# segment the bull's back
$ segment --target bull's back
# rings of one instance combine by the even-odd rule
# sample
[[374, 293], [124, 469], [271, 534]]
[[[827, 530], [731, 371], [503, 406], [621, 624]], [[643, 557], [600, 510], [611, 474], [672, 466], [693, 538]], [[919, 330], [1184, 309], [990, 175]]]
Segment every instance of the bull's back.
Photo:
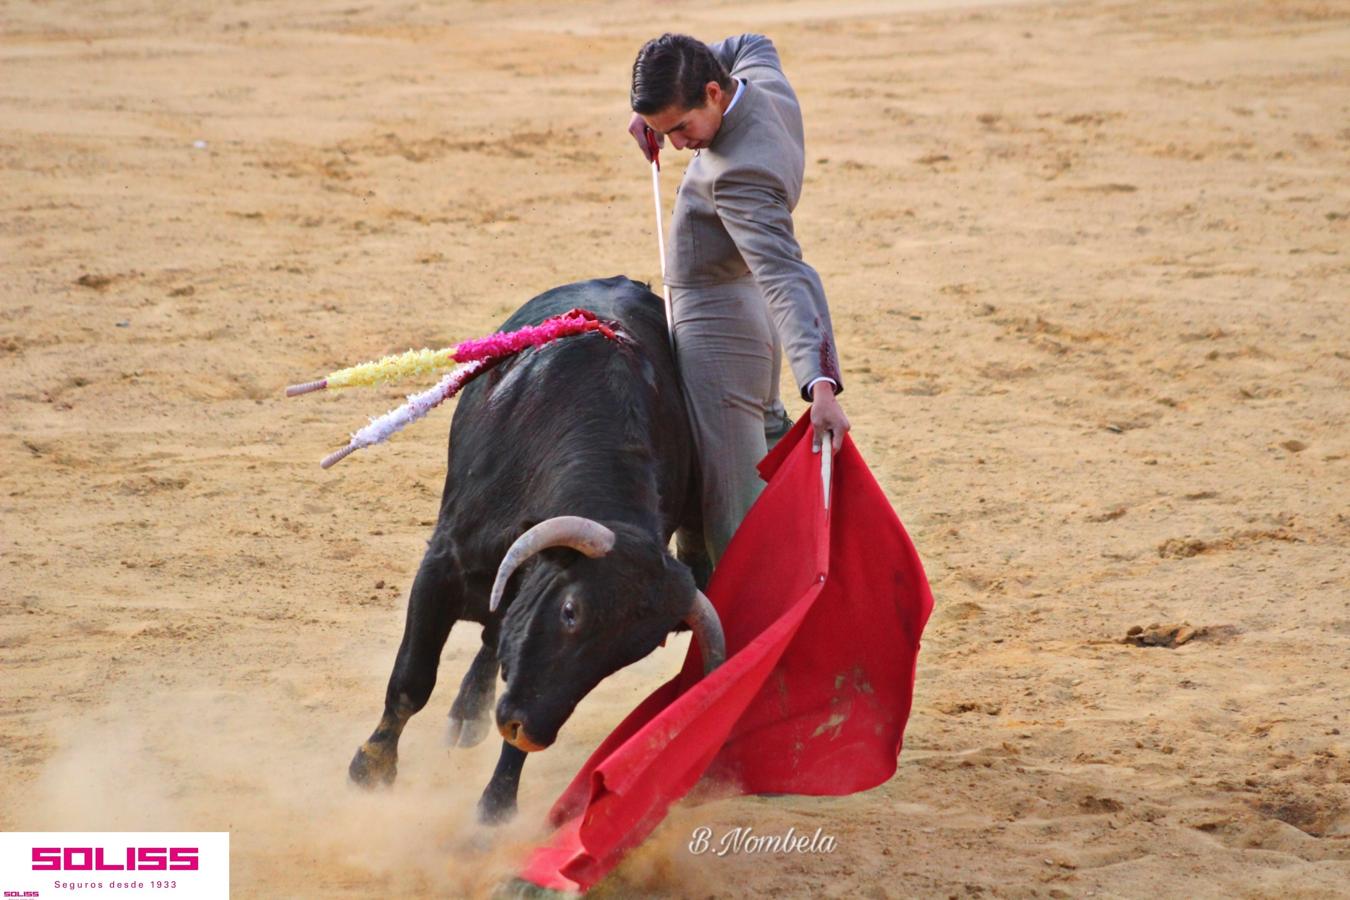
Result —
[[683, 408], [662, 300], [645, 287], [623, 276], [571, 283], [546, 291], [529, 300], [499, 326], [499, 331], [507, 332], [534, 325], [575, 308], [588, 310], [607, 322], [619, 323], [622, 342], [610, 341], [593, 332], [559, 339], [509, 358], [467, 386], [459, 407], [475, 408], [479, 403], [506, 404], [543, 392], [561, 407], [577, 407], [585, 399], [578, 395], [581, 387], [592, 393], [600, 392], [616, 403], [628, 399], [631, 373], [641, 373], [644, 381], [660, 385], [660, 402], [675, 401]]
[[574, 308], [588, 309], [602, 318], [620, 322], [645, 346], [660, 338], [666, 341], [666, 359], [669, 355], [664, 309], [661, 299], [644, 286], [624, 276], [615, 276], [605, 279], [595, 279], [563, 285], [540, 294], [525, 303], [500, 326], [499, 330], [508, 331], [534, 324]]
[[[660, 298], [635, 281], [620, 276], [559, 286], [529, 300], [499, 327], [509, 332], [579, 307], [618, 324], [624, 340], [613, 342], [594, 332], [564, 338], [518, 353], [472, 381], [461, 393], [452, 423], [444, 512], [453, 510], [459, 517], [482, 519], [505, 514], [529, 517], [557, 514], [604, 515], [600, 510], [585, 510], [587, 481], [605, 488], [597, 494], [661, 503], [663, 520], [680, 519], [693, 473], [693, 446]], [[649, 498], [630, 480], [642, 477], [655, 466], [659, 496]]]

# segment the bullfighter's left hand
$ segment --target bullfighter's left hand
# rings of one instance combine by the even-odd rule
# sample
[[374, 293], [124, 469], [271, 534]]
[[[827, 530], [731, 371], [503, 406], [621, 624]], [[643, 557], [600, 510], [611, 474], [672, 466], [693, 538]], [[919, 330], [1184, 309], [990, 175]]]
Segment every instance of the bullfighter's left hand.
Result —
[[827, 432], [832, 432], [832, 452], [837, 452], [842, 446], [844, 434], [849, 431], [851, 426], [839, 403], [835, 397], [834, 385], [827, 381], [817, 381], [812, 388], [811, 420], [813, 429], [812, 448], [813, 452], [819, 452]]

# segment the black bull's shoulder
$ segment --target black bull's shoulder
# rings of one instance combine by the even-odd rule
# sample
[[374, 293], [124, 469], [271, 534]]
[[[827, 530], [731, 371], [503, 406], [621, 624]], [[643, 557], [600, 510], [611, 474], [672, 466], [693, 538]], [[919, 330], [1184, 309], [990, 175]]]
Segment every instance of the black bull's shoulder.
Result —
[[637, 282], [619, 276], [564, 285], [532, 298], [499, 327], [504, 332], [537, 323], [573, 308], [586, 309], [619, 326], [621, 341], [614, 342], [595, 332], [560, 339], [509, 358], [470, 383], [460, 395], [450, 429], [446, 483], [432, 545], [442, 544], [457, 560], [467, 602], [463, 618], [484, 622], [486, 595], [497, 566], [510, 543], [531, 524], [558, 515], [581, 515], [601, 522], [628, 524], [665, 542], [680, 525], [696, 527], [698, 515], [696, 457], [660, 298]]

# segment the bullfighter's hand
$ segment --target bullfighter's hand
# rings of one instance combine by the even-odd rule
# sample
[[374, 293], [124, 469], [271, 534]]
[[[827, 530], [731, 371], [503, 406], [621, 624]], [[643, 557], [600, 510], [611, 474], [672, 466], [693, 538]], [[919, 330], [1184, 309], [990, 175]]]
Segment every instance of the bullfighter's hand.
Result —
[[[652, 162], [652, 156], [648, 144], [646, 134], [650, 130], [643, 118], [638, 114], [634, 112], [628, 130], [635, 140], [648, 162]], [[652, 131], [658, 148], [664, 147], [664, 135], [658, 132]]]
[[832, 452], [837, 452], [842, 446], [844, 434], [850, 430], [851, 426], [835, 396], [834, 385], [827, 381], [819, 381], [812, 388], [811, 420], [813, 428], [812, 452], [819, 452], [827, 431], [832, 432]]

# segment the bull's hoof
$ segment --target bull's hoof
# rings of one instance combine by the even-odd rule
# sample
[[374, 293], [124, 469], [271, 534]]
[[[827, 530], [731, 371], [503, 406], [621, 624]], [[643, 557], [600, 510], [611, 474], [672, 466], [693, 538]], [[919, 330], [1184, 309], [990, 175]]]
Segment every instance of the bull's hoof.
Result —
[[561, 900], [577, 897], [575, 893], [558, 891], [536, 885], [520, 878], [515, 878], [499, 885], [493, 895], [494, 900], [556, 900]]
[[353, 783], [368, 788], [391, 785], [395, 780], [397, 773], [397, 751], [385, 746], [367, 741], [358, 749], [349, 766], [349, 777]]
[[487, 737], [491, 729], [490, 719], [485, 717], [478, 717], [467, 719], [460, 718], [452, 714], [449, 718], [446, 739], [447, 745], [453, 747], [470, 748], [478, 745]]
[[484, 793], [477, 804], [477, 819], [480, 824], [486, 826], [497, 826], [505, 824], [515, 817], [517, 810], [517, 805], [515, 796], [505, 797], [497, 797], [489, 790]]

